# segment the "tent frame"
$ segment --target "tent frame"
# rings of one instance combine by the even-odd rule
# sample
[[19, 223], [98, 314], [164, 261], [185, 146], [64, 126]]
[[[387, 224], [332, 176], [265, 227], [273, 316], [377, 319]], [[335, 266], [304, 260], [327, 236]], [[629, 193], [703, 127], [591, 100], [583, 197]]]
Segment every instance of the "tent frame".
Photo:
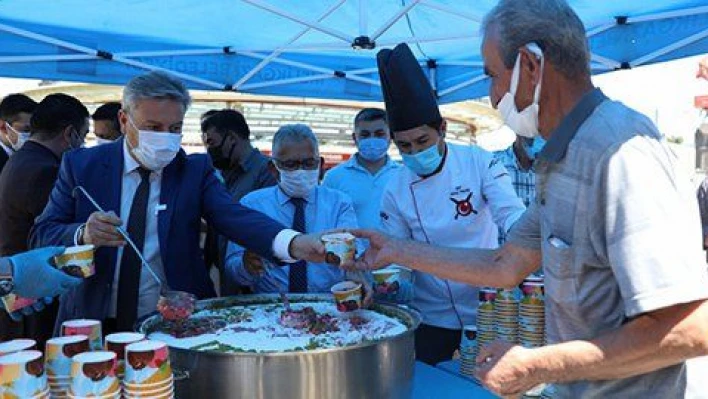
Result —
[[[270, 4], [264, 0], [239, 0], [256, 7], [301, 25], [303, 29], [275, 49], [235, 49], [231, 47], [178, 50], [162, 50], [114, 53], [105, 49], [95, 49], [5, 24], [0, 24], [0, 31], [73, 51], [78, 54], [13, 56], [0, 56], [0, 63], [53, 62], [66, 62], [88, 60], [102, 60], [120, 63], [144, 70], [168, 72], [181, 79], [212, 89], [238, 92], [298, 83], [330, 79], [343, 79], [375, 87], [381, 86], [378, 79], [365, 76], [375, 74], [377, 68], [364, 68], [353, 70], [336, 70], [281, 57], [285, 53], [299, 53], [320, 50], [369, 50], [377, 47], [393, 45], [400, 42], [423, 43], [467, 39], [478, 35], [427, 37], [409, 37], [392, 39], [379, 43], [375, 42], [401, 19], [414, 9], [421, 6], [467, 19], [479, 23], [482, 17], [458, 11], [432, 0], [414, 0], [402, 6], [381, 26], [368, 35], [369, 27], [367, 12], [370, 5], [369, 0], [337, 0], [316, 19], [304, 18]], [[239, 55], [258, 60], [257, 64], [234, 83], [215, 82], [193, 75], [139, 61], [139, 57], [167, 57], [196, 55]], [[591, 52], [592, 69], [599, 72], [634, 68], [651, 62], [665, 55], [686, 47], [708, 37], [708, 28], [633, 60], [623, 61], [613, 59]], [[586, 35], [590, 38], [625, 25], [708, 14], [708, 5], [693, 8], [634, 17], [630, 16], [617, 16], [613, 21], [589, 29]], [[482, 66], [482, 62], [425, 60], [420, 63], [427, 71], [432, 86], [440, 99], [486, 79], [485, 74], [479, 74], [457, 84], [438, 91], [439, 87], [437, 68], [441, 66], [452, 66], [476, 68]], [[324, 20], [348, 1], [359, 1], [359, 36], [355, 37], [323, 24]], [[267, 66], [274, 63], [313, 73], [314, 75], [255, 83], [248, 82]], [[316, 44], [298, 45], [298, 40], [313, 29], [333, 38], [336, 42]]]

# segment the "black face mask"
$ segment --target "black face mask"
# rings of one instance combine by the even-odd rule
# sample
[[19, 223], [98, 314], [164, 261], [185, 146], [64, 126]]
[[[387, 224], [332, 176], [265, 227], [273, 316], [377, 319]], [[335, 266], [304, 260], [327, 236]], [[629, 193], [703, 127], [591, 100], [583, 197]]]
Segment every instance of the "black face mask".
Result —
[[226, 138], [224, 138], [219, 146], [213, 147], [208, 147], [207, 151], [212, 160], [214, 167], [220, 170], [226, 170], [231, 166], [232, 162], [231, 158], [236, 148], [236, 143], [232, 144], [231, 148], [229, 152], [228, 156], [224, 156], [222, 151]]

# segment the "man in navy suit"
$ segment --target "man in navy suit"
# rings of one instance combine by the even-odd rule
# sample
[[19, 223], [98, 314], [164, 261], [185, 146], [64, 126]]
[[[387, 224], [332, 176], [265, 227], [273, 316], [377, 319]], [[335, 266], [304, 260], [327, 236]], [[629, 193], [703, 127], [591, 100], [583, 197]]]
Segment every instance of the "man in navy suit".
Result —
[[[317, 235], [302, 235], [258, 212], [235, 203], [217, 178], [206, 154], [187, 155], [180, 148], [184, 115], [190, 103], [189, 93], [180, 81], [165, 72], [151, 72], [134, 78], [124, 88], [122, 109], [119, 116], [124, 138], [110, 144], [70, 152], [64, 155], [57, 181], [47, 206], [32, 230], [30, 240], [32, 246], [92, 244], [97, 247], [95, 256], [96, 274], [62, 297], [58, 322], [73, 318], [90, 318], [103, 320], [107, 331], [132, 329], [136, 319], [155, 310], [161, 289], [187, 291], [201, 298], [214, 296], [215, 292], [207, 273], [199, 246], [200, 222], [202, 217], [221, 234], [260, 255], [277, 261], [292, 262], [299, 259], [321, 262], [324, 258], [324, 249]], [[151, 267], [144, 267], [138, 256], [118, 232], [117, 227], [125, 229]], [[97, 211], [78, 187], [83, 187], [107, 213]]]

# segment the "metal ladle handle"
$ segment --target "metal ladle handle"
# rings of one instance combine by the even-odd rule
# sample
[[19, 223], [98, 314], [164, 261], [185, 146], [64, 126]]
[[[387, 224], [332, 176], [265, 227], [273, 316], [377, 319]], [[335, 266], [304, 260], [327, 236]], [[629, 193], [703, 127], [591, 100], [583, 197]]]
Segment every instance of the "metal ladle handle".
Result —
[[[154, 271], [148, 263], [141, 252], [137, 247], [128, 234], [122, 227], [118, 226], [116, 229], [123, 237], [130, 246], [135, 252], [143, 264], [147, 269], [151, 275], [157, 282], [160, 287], [160, 292], [164, 286], [165, 286], [163, 282]], [[103, 213], [107, 213], [88, 193], [81, 185], [75, 186], [74, 190], [80, 190], [83, 194], [91, 203], [97, 210]]]

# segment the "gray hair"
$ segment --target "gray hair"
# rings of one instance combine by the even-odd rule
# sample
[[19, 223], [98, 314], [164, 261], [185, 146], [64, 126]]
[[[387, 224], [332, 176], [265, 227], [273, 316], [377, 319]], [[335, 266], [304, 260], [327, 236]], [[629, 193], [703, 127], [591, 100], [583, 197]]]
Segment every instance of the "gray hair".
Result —
[[124, 88], [123, 93], [123, 101], [122, 106], [127, 111], [133, 110], [140, 100], [151, 99], [167, 99], [174, 100], [182, 104], [184, 111], [187, 110], [191, 102], [190, 94], [184, 84], [174, 76], [162, 71], [152, 71], [145, 74], [139, 75], [131, 79]]
[[302, 124], [288, 124], [280, 127], [273, 137], [272, 146], [272, 150], [273, 156], [279, 152], [280, 147], [286, 144], [308, 140], [312, 143], [316, 155], [319, 155], [319, 150], [318, 141], [315, 135], [309, 126]]
[[572, 79], [583, 77], [590, 75], [590, 54], [584, 25], [572, 8], [563, 0], [502, 0], [485, 16], [482, 26], [482, 32], [486, 35], [494, 28], [498, 34], [500, 54], [507, 68], [513, 68], [519, 49], [527, 43], [536, 42], [543, 51], [545, 59], [567, 78]]

